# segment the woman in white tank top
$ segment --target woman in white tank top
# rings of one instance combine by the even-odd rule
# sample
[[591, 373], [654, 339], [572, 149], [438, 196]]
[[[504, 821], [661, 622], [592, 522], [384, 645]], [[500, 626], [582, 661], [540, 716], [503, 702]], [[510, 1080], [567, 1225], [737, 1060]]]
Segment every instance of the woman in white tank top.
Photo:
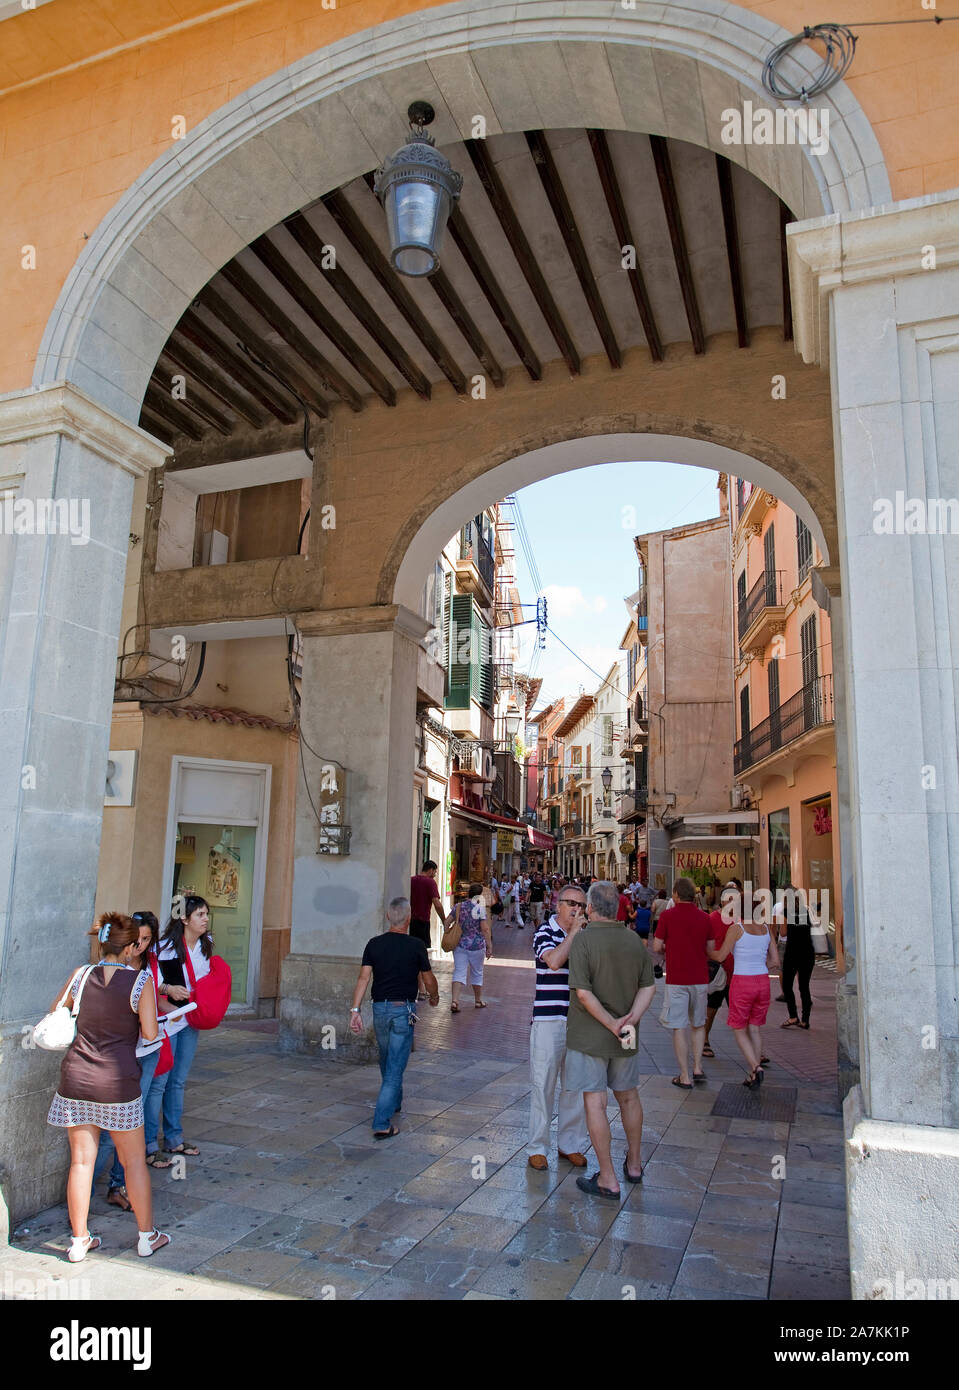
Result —
[[[733, 902], [736, 918], [729, 927], [723, 944], [719, 949], [707, 948], [710, 958], [721, 962], [732, 952], [735, 964], [730, 986], [728, 1009], [728, 1026], [734, 1030], [735, 1037], [749, 1070], [749, 1075], [743, 1084], [750, 1088], [760, 1085], [763, 1079], [761, 1029], [766, 1020], [770, 1001], [769, 972], [778, 973], [779, 965], [778, 950], [765, 922], [743, 922], [739, 916], [741, 904]], [[723, 893], [724, 902], [728, 901], [728, 893]]]

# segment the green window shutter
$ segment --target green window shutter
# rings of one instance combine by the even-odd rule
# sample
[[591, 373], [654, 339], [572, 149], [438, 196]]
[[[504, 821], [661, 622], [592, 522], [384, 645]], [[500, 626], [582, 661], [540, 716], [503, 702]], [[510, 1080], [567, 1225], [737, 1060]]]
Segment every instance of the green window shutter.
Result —
[[472, 665], [469, 659], [473, 643], [470, 639], [474, 623], [472, 595], [452, 594], [448, 611], [450, 615], [448, 638], [449, 661], [447, 691], [445, 705], [447, 709], [469, 709], [472, 683]]
[[473, 687], [473, 695], [485, 709], [490, 710], [493, 704], [492, 630], [474, 609], [474, 630], [475, 636], [474, 653], [475, 659]]

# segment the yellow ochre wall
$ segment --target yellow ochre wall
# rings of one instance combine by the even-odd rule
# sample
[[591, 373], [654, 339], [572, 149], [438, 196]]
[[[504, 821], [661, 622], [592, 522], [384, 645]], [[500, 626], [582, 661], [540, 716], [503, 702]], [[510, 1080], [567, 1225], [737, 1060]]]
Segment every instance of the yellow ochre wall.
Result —
[[[184, 117], [187, 129], [274, 72], [333, 42], [430, 5], [400, 0], [332, 0], [336, 8], [324, 9], [319, 0], [110, 0], [57, 0], [0, 24], [0, 272], [4, 328], [0, 341], [0, 393], [29, 386], [42, 334], [63, 282], [86, 240], [121, 195], [173, 142], [173, 117]], [[959, 23], [862, 29], [848, 82], [879, 139], [897, 200], [959, 186]], [[857, 20], [932, 18], [917, 0], [844, 0], [839, 16], [810, 0], [776, 0], [744, 5], [795, 34], [804, 25], [836, 18], [854, 27]], [[21, 268], [22, 247], [36, 247], [36, 269]]]

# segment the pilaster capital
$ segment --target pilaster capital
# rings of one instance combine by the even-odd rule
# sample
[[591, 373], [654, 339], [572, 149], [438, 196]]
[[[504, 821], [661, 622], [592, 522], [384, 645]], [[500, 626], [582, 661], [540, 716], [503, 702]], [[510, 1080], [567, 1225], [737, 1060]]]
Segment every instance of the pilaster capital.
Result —
[[171, 452], [169, 447], [101, 405], [69, 383], [62, 382], [0, 397], [0, 445], [18, 443], [53, 434], [60, 434], [77, 440], [86, 448], [137, 478], [144, 476], [152, 469], [162, 467]]
[[313, 611], [296, 615], [296, 625], [302, 636], [333, 636], [398, 631], [419, 644], [432, 629], [433, 624], [402, 605], [392, 604]]
[[865, 211], [849, 211], [788, 224], [786, 232], [795, 344], [805, 362], [826, 366], [829, 359], [829, 297], [837, 288], [915, 274], [933, 274], [927, 255], [932, 248], [935, 269], [959, 265], [959, 193], [949, 191], [901, 201]]

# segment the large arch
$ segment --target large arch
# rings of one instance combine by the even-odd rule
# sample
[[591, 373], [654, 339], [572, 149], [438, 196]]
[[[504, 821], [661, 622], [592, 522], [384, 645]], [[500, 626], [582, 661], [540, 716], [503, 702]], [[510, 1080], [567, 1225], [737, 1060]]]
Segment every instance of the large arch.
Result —
[[[149, 375], [170, 331], [196, 293], [227, 260], [282, 218], [381, 162], [403, 137], [406, 104], [414, 94], [435, 104], [437, 143], [470, 137], [476, 115], [485, 117], [488, 132], [591, 126], [657, 133], [703, 145], [739, 161], [775, 190], [800, 219], [888, 202], [890, 185], [877, 140], [850, 90], [838, 82], [821, 101], [829, 116], [829, 148], [820, 159], [802, 145], [736, 146], [722, 143], [722, 111], [748, 100], [764, 102], [761, 74], [764, 56], [787, 33], [757, 14], [712, 0], [612, 8], [596, 0], [570, 0], [560, 13], [540, 0], [460, 0], [455, 4], [402, 17], [340, 41], [274, 74], [200, 123], [139, 178], [100, 224], [72, 269], [45, 330], [34, 374], [35, 388], [67, 380], [126, 419], [136, 421]], [[811, 74], [818, 62], [812, 49], [798, 49], [789, 75]]]
[[[648, 431], [620, 432], [621, 418], [606, 432], [601, 421], [583, 420], [581, 434], [541, 445], [503, 444], [503, 452], [511, 455], [451, 493], [447, 478], [424, 500], [421, 510], [432, 509], [411, 536], [417, 518], [413, 518], [384, 560], [379, 583], [379, 602], [401, 604], [415, 610], [434, 558], [466, 519], [519, 489], [552, 476], [602, 463], [663, 460], [726, 473], [747, 479], [779, 497], [807, 523], [828, 565], [831, 553], [822, 522], [794, 481], [801, 467], [767, 442], [736, 436], [736, 447], [694, 434], [692, 421], [656, 421]], [[832, 517], [827, 522], [832, 533]]]

